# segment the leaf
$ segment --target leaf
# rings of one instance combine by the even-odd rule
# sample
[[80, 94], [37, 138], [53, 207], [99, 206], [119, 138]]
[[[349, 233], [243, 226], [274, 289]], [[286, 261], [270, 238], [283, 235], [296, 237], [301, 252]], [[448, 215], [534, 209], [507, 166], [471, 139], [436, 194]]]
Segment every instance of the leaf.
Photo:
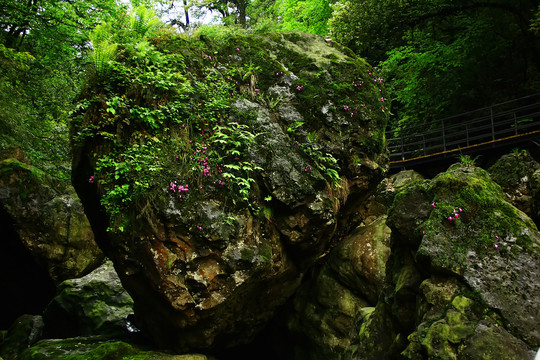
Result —
[[229, 168], [227, 169], [240, 170], [240, 166], [231, 164], [225, 164], [224, 167]]

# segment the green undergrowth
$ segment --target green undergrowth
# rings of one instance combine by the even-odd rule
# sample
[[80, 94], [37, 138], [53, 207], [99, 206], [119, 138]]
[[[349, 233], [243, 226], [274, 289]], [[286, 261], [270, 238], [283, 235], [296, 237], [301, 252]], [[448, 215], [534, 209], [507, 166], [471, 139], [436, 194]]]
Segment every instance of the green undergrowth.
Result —
[[[373, 96], [382, 86], [382, 79], [376, 77], [362, 61], [344, 56], [335, 48], [326, 44], [320, 55], [309, 58], [302, 47], [309, 43], [316, 43], [310, 35], [295, 33], [279, 33], [257, 36], [238, 30], [212, 30], [205, 28], [191, 38], [164, 26], [148, 25], [145, 32], [131, 28], [127, 20], [123, 26], [100, 25], [92, 37], [95, 47], [93, 71], [73, 119], [75, 143], [90, 160], [94, 172], [88, 174], [88, 182], [100, 189], [102, 206], [114, 217], [131, 208], [148, 208], [152, 202], [164, 203], [173, 200], [195, 205], [203, 196], [213, 196], [232, 206], [244, 206], [258, 211], [256, 180], [263, 171], [250, 154], [272, 158], [274, 149], [265, 143], [265, 132], [258, 123], [256, 111], [239, 111], [232, 105], [242, 98], [258, 104], [277, 116], [277, 107], [289, 100], [274, 95], [268, 89], [284, 77], [290, 77], [289, 87], [299, 101], [293, 103], [304, 116], [305, 122], [283, 125], [293, 144], [298, 145], [308, 160], [330, 185], [339, 186], [341, 167], [339, 161], [319, 146], [320, 140], [329, 141], [322, 132], [320, 104], [327, 103], [331, 111], [345, 113], [349, 118], [372, 119], [372, 113], [385, 111], [384, 97]], [[378, 131], [371, 150], [365, 152], [379, 152], [384, 140], [384, 131]], [[322, 59], [336, 66], [320, 67]]]

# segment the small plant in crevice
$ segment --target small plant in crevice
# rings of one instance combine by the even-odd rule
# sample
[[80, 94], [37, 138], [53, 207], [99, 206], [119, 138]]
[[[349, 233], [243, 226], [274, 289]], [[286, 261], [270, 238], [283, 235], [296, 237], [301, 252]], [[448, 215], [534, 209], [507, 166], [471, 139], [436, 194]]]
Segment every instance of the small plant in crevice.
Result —
[[460, 154], [459, 156], [459, 160], [462, 165], [466, 167], [475, 167], [478, 159], [478, 156], [473, 158], [472, 159], [470, 155], [466, 155]]

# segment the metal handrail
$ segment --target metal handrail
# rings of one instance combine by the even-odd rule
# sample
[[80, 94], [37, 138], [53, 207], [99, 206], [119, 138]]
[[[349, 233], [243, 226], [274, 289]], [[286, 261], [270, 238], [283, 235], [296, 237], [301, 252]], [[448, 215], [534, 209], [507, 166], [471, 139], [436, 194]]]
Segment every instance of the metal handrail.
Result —
[[[535, 94], [494, 105], [440, 119], [434, 122], [395, 130], [386, 131], [387, 147], [390, 152], [390, 160], [402, 162], [439, 153], [459, 149], [501, 140], [507, 137], [514, 138], [519, 135], [536, 131], [540, 131], [540, 94]], [[471, 119], [470, 115], [478, 114]]]

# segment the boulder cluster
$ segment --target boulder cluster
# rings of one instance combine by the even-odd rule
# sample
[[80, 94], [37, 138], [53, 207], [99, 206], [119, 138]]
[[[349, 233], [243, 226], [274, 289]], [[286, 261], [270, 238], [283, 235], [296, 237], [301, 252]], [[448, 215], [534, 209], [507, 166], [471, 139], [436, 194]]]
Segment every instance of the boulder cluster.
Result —
[[[308, 34], [282, 33], [267, 35], [235, 35], [223, 41], [206, 37], [191, 40], [164, 37], [152, 44], [155, 51], [178, 55], [178, 86], [190, 94], [168, 92], [156, 86], [151, 91], [133, 81], [101, 91], [104, 79], [91, 82], [85, 94], [90, 104], [74, 126], [73, 188], [49, 177], [16, 153], [0, 161], [0, 215], [9, 235], [4, 245], [13, 259], [1, 279], [8, 285], [30, 263], [49, 286], [34, 307], [16, 308], [0, 339], [0, 356], [4, 359], [221, 359], [236, 358], [335, 359], [532, 359], [540, 343], [540, 234], [535, 223], [540, 217], [540, 164], [527, 151], [513, 151], [485, 170], [459, 162], [429, 180], [411, 169], [387, 176], [388, 162], [383, 135], [389, 113], [384, 106], [384, 83], [365, 62], [336, 44]], [[137, 121], [144, 109], [170, 114], [160, 124]], [[34, 281], [10, 287], [4, 296], [16, 299], [19, 288], [36, 288]], [[137, 111], [107, 107], [115, 101], [129, 104]], [[182, 99], [185, 109], [170, 113], [173, 102]]]

